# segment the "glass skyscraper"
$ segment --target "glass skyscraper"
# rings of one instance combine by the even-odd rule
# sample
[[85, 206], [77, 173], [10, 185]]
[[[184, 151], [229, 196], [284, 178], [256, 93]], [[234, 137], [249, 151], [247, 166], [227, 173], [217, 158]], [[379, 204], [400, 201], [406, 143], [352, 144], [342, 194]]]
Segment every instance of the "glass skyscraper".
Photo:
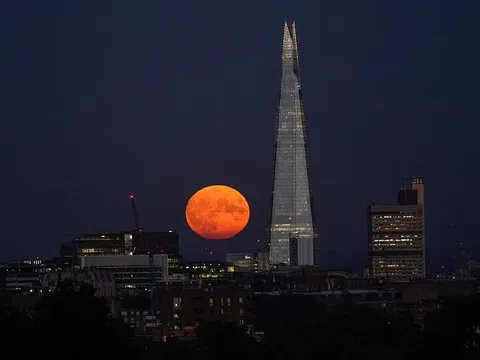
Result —
[[275, 143], [274, 177], [271, 210], [269, 227], [270, 263], [275, 264], [304, 265], [313, 265], [316, 259], [317, 247], [317, 239], [313, 211], [313, 201], [310, 194], [307, 153], [307, 134], [299, 72], [299, 59], [295, 23], [293, 23], [290, 30], [287, 23], [285, 23], [283, 39], [282, 58], [282, 75], [280, 95], [277, 116]]

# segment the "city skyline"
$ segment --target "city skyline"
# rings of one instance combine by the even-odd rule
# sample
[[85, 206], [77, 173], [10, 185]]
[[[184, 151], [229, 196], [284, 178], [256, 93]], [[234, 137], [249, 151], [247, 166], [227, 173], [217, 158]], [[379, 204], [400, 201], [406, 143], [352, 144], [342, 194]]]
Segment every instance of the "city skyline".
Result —
[[[207, 4], [147, 4], [141, 7], [129, 4], [89, 3], [44, 4], [9, 2], [2, 13], [4, 49], [2, 90], [4, 94], [1, 162], [6, 174], [1, 180], [4, 204], [0, 213], [3, 235], [1, 261], [36, 256], [44, 258], [58, 254], [59, 245], [69, 240], [69, 234], [131, 230], [131, 211], [127, 196], [136, 193], [142, 225], [147, 230], [178, 229], [185, 258], [223, 259], [225, 253], [255, 249], [258, 240], [264, 241], [271, 194], [273, 137], [280, 69], [279, 31], [285, 19], [295, 19], [300, 27], [302, 79], [309, 123], [311, 192], [315, 199], [316, 224], [320, 232], [322, 266], [361, 269], [367, 263], [365, 207], [370, 201], [393, 203], [399, 178], [418, 173], [429, 186], [426, 196], [427, 258], [436, 268], [449, 261], [458, 241], [478, 254], [476, 204], [480, 201], [475, 170], [479, 111], [477, 104], [478, 54], [470, 44], [480, 35], [473, 5], [439, 1], [435, 6], [410, 0], [397, 4], [369, 4], [352, 1], [343, 4], [316, 2], [280, 3], [269, 0], [259, 3], [243, 2], [232, 11], [216, 0]], [[252, 207], [251, 224], [237, 237], [225, 243], [204, 242], [189, 232], [183, 220], [185, 201], [201, 184], [226, 183], [242, 191]]]
[[[317, 247], [317, 236], [314, 222], [313, 201], [310, 192], [310, 188], [308, 156], [308, 140], [303, 101], [303, 91], [300, 80], [299, 55], [295, 22], [293, 22], [290, 29], [285, 21], [282, 44], [282, 68], [281, 87], [277, 115], [274, 151], [274, 158], [272, 201], [268, 234], [269, 251], [271, 263], [284, 264], [313, 265], [315, 261], [315, 251]], [[295, 254], [291, 254], [290, 248], [295, 243]], [[291, 255], [298, 258], [291, 260]]]

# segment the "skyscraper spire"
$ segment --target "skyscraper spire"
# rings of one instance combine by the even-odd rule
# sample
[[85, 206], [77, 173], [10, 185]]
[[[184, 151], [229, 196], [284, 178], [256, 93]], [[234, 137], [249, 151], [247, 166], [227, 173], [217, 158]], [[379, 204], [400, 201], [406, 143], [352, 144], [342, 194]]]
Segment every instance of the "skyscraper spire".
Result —
[[292, 28], [291, 35], [293, 46], [293, 51], [294, 55], [298, 62], [298, 47], [296, 31], [295, 22], [292, 23]]
[[277, 117], [277, 126], [275, 140], [274, 182], [272, 196], [272, 204], [269, 228], [270, 260], [272, 264], [313, 265], [317, 246], [317, 240], [313, 212], [313, 201], [310, 195], [310, 189], [308, 169], [306, 125], [303, 108], [303, 98], [300, 83], [298, 67], [298, 51], [295, 26], [293, 23], [291, 32], [285, 22], [282, 49], [282, 74], [281, 89]]
[[293, 43], [289, 28], [287, 22], [285, 22], [283, 38], [282, 47], [282, 60], [285, 60], [291, 58], [293, 54], [292, 49], [293, 51]]

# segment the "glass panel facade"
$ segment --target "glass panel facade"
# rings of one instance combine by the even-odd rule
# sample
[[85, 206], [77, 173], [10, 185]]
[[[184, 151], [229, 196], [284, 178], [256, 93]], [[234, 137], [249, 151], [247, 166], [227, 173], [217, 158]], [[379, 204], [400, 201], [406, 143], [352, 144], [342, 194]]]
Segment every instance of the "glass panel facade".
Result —
[[290, 254], [289, 239], [295, 237], [298, 241], [298, 265], [314, 265], [314, 245], [316, 238], [313, 213], [310, 194], [308, 170], [306, 126], [303, 105], [302, 92], [299, 75], [298, 58], [298, 50], [294, 23], [291, 32], [285, 23], [282, 54], [282, 76], [281, 89], [277, 117], [277, 124], [275, 142], [274, 182], [273, 187], [271, 215], [269, 228], [270, 262], [276, 264], [290, 264]]

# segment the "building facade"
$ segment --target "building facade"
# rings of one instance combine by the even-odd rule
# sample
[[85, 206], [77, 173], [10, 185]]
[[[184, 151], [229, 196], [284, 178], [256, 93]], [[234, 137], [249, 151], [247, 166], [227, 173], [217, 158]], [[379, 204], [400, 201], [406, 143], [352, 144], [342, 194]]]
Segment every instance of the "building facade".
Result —
[[272, 200], [269, 228], [270, 260], [271, 264], [290, 264], [290, 237], [298, 240], [298, 258], [293, 261], [299, 265], [314, 265], [318, 246], [313, 211], [313, 200], [310, 193], [309, 174], [307, 154], [307, 135], [302, 92], [299, 74], [299, 61], [296, 31], [294, 22], [290, 29], [285, 22], [283, 39], [282, 56], [282, 73], [281, 88], [276, 123], [274, 174]]
[[369, 233], [368, 252], [369, 258], [368, 273], [370, 277], [398, 281], [422, 278], [426, 277], [425, 258], [425, 246], [424, 189], [423, 180], [414, 178], [404, 182], [404, 187], [399, 191], [397, 204], [391, 205], [383, 205], [371, 204], [368, 208], [368, 229]]
[[270, 267], [269, 260], [269, 254], [264, 252], [255, 252], [251, 253], [226, 253], [226, 260], [228, 267], [228, 272], [241, 272], [254, 273], [259, 272], [268, 271]]
[[240, 326], [249, 325], [253, 317], [252, 304], [253, 291], [249, 289], [235, 288], [215, 288], [210, 291], [205, 291], [205, 289], [175, 289], [162, 291], [159, 299], [162, 322], [164, 326], [175, 329], [181, 329], [187, 326], [198, 326], [204, 323], [211, 321], [233, 322]]
[[95, 290], [95, 296], [101, 297], [105, 297], [110, 300], [115, 298], [117, 296], [115, 280], [113, 273], [107, 270], [77, 270], [56, 271], [48, 272], [42, 274], [41, 279], [42, 294], [52, 293], [61, 281], [70, 280], [85, 283], [92, 285]]
[[156, 287], [158, 283], [168, 278], [168, 255], [157, 254], [152, 256], [146, 255], [117, 256], [113, 255], [109, 256], [105, 255], [101, 256], [83, 256], [81, 259], [81, 269], [103, 271], [109, 271], [114, 277], [117, 293], [133, 294]]
[[18, 294], [27, 293], [38, 290], [40, 286], [40, 278], [42, 270], [41, 264], [42, 266], [41, 260], [37, 259], [25, 260], [4, 264], [0, 264], [0, 291], [5, 291]]
[[77, 267], [80, 265], [80, 260], [82, 256], [137, 255], [160, 254], [168, 254], [171, 262], [172, 267], [176, 266], [180, 260], [179, 249], [179, 237], [176, 231], [171, 230], [167, 231], [159, 231], [153, 232], [141, 231], [114, 233], [84, 234], [75, 237], [72, 243], [62, 244], [61, 249], [61, 256], [66, 259], [71, 259], [72, 264]]
[[172, 230], [164, 231], [148, 232], [144, 231], [132, 233], [133, 237], [133, 250], [134, 254], [142, 255], [149, 254], [166, 254], [178, 257], [179, 253], [179, 237], [177, 232]]

